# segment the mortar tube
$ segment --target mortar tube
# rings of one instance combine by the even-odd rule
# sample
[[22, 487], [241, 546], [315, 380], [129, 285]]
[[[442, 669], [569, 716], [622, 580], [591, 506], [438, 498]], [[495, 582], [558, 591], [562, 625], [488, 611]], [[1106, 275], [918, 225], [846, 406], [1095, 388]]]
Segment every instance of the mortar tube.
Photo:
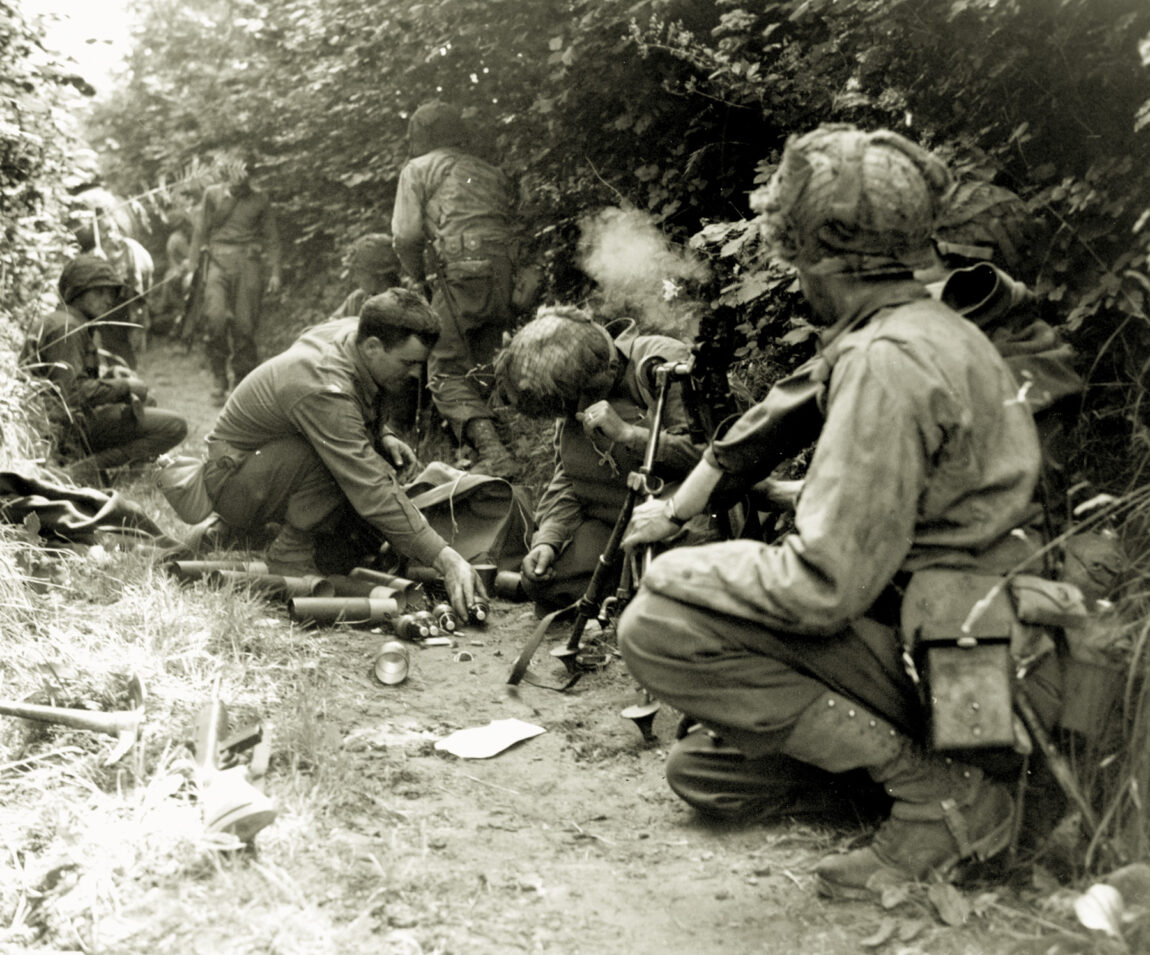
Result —
[[169, 561], [164, 564], [165, 569], [183, 581], [191, 581], [200, 579], [213, 571], [238, 571], [251, 574], [268, 574], [268, 565], [261, 561], [230, 561], [226, 560], [216, 561], [194, 561]]
[[358, 580], [366, 580], [371, 581], [378, 585], [386, 586], [406, 594], [409, 600], [422, 591], [422, 586], [421, 582], [362, 567], [355, 567], [349, 572], [348, 577]]
[[268, 596], [289, 598], [298, 597], [335, 597], [334, 588], [327, 579], [316, 575], [309, 575], [300, 577], [265, 574], [253, 574], [236, 571], [213, 571], [206, 579], [239, 587], [248, 587], [254, 592]]
[[295, 597], [288, 601], [289, 616], [298, 622], [329, 626], [337, 623], [377, 625], [388, 622], [398, 611], [398, 605], [394, 599], [322, 597]]

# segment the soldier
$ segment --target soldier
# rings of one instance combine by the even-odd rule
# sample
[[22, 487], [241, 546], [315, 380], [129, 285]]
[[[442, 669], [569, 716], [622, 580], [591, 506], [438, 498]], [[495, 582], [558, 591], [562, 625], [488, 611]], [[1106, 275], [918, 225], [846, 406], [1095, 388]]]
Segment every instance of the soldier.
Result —
[[[588, 313], [573, 307], [542, 307], [535, 318], [518, 331], [496, 360], [497, 391], [517, 410], [532, 417], [556, 418], [554, 473], [536, 508], [536, 530], [522, 565], [524, 589], [541, 615], [570, 603], [585, 592], [627, 495], [627, 475], [642, 465], [650, 431], [647, 425], [656, 401], [652, 372], [659, 363], [687, 361], [690, 348], [680, 341], [663, 335], [635, 335], [632, 329], [615, 338]], [[668, 481], [682, 480], [701, 455], [688, 436], [688, 421], [680, 384], [673, 384], [667, 397], [653, 477]]]
[[123, 369], [111, 377], [101, 377], [92, 327], [114, 307], [123, 289], [122, 281], [109, 262], [99, 255], [77, 255], [64, 268], [57, 286], [63, 305], [36, 324], [24, 344], [20, 363], [53, 384], [50, 415], [64, 430], [63, 457], [74, 459], [68, 470], [79, 481], [97, 486], [106, 481], [108, 469], [150, 461], [180, 443], [188, 433], [185, 420], [174, 413], [146, 406], [148, 389], [145, 383]]
[[429, 388], [438, 411], [451, 426], [458, 442], [467, 441], [480, 453], [473, 469], [501, 477], [513, 477], [518, 468], [497, 434], [486, 395], [491, 383], [488, 365], [512, 322], [513, 261], [516, 255], [515, 198], [511, 182], [498, 168], [467, 151], [469, 136], [459, 110], [437, 100], [420, 106], [409, 120], [410, 159], [401, 170], [391, 225], [396, 249], [405, 275], [414, 283], [433, 281], [432, 305], [442, 322], [441, 334], [428, 363]]
[[278, 225], [268, 194], [255, 186], [253, 180], [259, 171], [254, 158], [246, 158], [240, 178], [234, 183], [208, 186], [195, 217], [191, 254], [206, 256], [203, 280], [203, 311], [206, 324], [205, 345], [214, 384], [212, 399], [222, 405], [230, 388], [228, 372], [229, 356], [234, 385], [239, 383], [258, 363], [255, 336], [259, 325], [264, 292], [277, 293], [281, 285], [281, 252]]
[[331, 316], [332, 318], [358, 316], [365, 301], [369, 298], [401, 283], [399, 261], [395, 253], [392, 236], [383, 233], [373, 233], [362, 236], [354, 241], [348, 252], [347, 263], [350, 278], [355, 288]]
[[[972, 609], [957, 591], [962, 572], [978, 573], [988, 588], [1032, 557], [1042, 540], [1031, 528], [1041, 455], [1034, 421], [1005, 362], [981, 330], [929, 295], [911, 273], [929, 263], [931, 234], [950, 177], [940, 160], [897, 134], [831, 125], [791, 140], [757, 206], [776, 255], [794, 265], [820, 331], [820, 353], [735, 424], [672, 495], [637, 508], [625, 547], [663, 539], [703, 508], [722, 477], [747, 485], [769, 474], [780, 460], [819, 435], [794, 515], [794, 530], [773, 544], [742, 540], [673, 549], [654, 560], [619, 624], [620, 647], [631, 672], [652, 694], [686, 713], [696, 726], [672, 748], [667, 777], [680, 797], [717, 815], [787, 812], [797, 805], [826, 808], [828, 783], [855, 794], [862, 774], [867, 798], [894, 800], [871, 845], [825, 859], [816, 866], [820, 890], [835, 897], [866, 897], [894, 883], [945, 873], [961, 859], [992, 857], [1010, 843], [1015, 807], [1005, 778], [970, 760], [931, 751], [923, 741], [929, 713], [904, 665], [899, 633], [916, 634], [923, 609], [921, 588], [936, 573], [928, 602], [944, 600], [952, 616], [943, 623], [957, 633]], [[1022, 690], [1048, 725], [1059, 713], [1059, 660], [1048, 654], [1029, 669]]]
[[424, 300], [408, 290], [392, 289], [367, 300], [358, 318], [334, 319], [306, 331], [291, 347], [255, 368], [230, 395], [207, 440], [209, 455], [202, 474], [208, 495], [226, 532], [257, 530], [274, 521], [283, 527], [267, 549], [267, 561], [274, 574], [301, 575], [318, 572], [317, 560], [331, 561], [316, 545], [322, 536], [334, 543], [362, 535], [366, 556], [373, 556], [385, 540], [401, 555], [440, 571], [453, 606], [463, 615], [484, 590], [471, 566], [433, 530], [399, 485], [397, 473], [415, 461], [414, 452], [385, 425], [389, 398], [405, 379], [417, 375], [437, 334], [438, 320]]

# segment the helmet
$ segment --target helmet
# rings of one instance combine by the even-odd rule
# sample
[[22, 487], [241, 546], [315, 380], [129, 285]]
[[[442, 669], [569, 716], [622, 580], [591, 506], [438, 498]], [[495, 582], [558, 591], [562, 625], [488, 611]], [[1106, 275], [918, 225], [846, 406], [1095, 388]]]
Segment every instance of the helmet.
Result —
[[65, 304], [70, 304], [86, 292], [94, 288], [106, 287], [119, 290], [123, 288], [123, 282], [111, 264], [104, 258], [91, 254], [80, 254], [65, 265], [58, 283], [58, 291]]
[[392, 236], [382, 233], [372, 233], [361, 237], [352, 244], [348, 257], [348, 266], [353, 269], [360, 269], [376, 275], [386, 275], [399, 270], [400, 263], [394, 250]]
[[463, 146], [468, 138], [466, 127], [460, 109], [437, 100], [433, 100], [420, 106], [412, 115], [409, 122], [408, 137], [410, 152], [413, 157], [422, 155], [436, 148], [451, 146]]
[[1031, 267], [1029, 252], [1038, 236], [1040, 225], [1019, 196], [1007, 189], [983, 181], [970, 179], [957, 183], [947, 196], [935, 230], [935, 244], [940, 255], [952, 266], [963, 266], [982, 261], [991, 262], [1022, 281], [1029, 281], [1031, 277], [1025, 274]]
[[542, 418], [564, 416], [573, 412], [587, 382], [601, 372], [608, 370], [618, 361], [616, 348], [609, 332], [587, 312], [570, 306], [544, 306], [539, 309], [535, 317], [520, 329], [495, 358], [497, 389], [510, 405], [527, 416]]
[[934, 155], [891, 130], [865, 132], [846, 124], [829, 124], [787, 142], [779, 168], [767, 185], [752, 195], [752, 206], [759, 212], [766, 236], [776, 255], [811, 273], [873, 273], [911, 270], [930, 263], [930, 239], [943, 196], [951, 180], [945, 164]]

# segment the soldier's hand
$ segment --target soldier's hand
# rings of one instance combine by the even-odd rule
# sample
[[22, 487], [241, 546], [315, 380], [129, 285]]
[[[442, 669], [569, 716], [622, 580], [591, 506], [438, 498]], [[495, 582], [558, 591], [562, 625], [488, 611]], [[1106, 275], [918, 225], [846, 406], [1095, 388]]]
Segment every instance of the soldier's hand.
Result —
[[417, 462], [417, 455], [412, 448], [395, 434], [386, 434], [380, 437], [380, 446], [385, 457], [398, 471], [402, 471], [407, 467]]
[[595, 431], [612, 441], [625, 442], [632, 430], [632, 426], [626, 423], [618, 414], [607, 400], [600, 400], [590, 405], [582, 411], [576, 413], [576, 419], [582, 423], [584, 431], [590, 436]]
[[468, 608], [475, 604], [477, 599], [486, 600], [487, 595], [481, 580], [473, 568], [460, 554], [450, 547], [445, 547], [435, 559], [433, 566], [443, 577], [445, 589], [452, 607], [462, 619], [468, 619]]
[[646, 544], [656, 543], [672, 538], [682, 530], [682, 526], [671, 520], [666, 513], [666, 502], [662, 500], [652, 500], [636, 506], [622, 542], [622, 548], [629, 549]]
[[282, 286], [282, 279], [279, 273], [273, 273], [270, 277], [267, 284], [267, 292], [273, 295], [278, 294]]
[[525, 577], [532, 581], [538, 581], [546, 579], [554, 574], [553, 564], [556, 556], [556, 549], [551, 544], [539, 544], [532, 548], [523, 559], [521, 569]]

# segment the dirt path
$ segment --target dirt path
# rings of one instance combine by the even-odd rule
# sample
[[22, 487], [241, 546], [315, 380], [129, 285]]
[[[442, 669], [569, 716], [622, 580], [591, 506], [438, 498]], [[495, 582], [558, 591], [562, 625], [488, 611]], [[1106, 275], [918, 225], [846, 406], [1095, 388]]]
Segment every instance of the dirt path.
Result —
[[[287, 885], [281, 926], [296, 942], [238, 947], [233, 935], [213, 936], [153, 910], [154, 952], [336, 951], [497, 955], [508, 952], [736, 955], [769, 952], [856, 953], [868, 942], [872, 950], [939, 955], [1006, 952], [1015, 944], [1000, 915], [972, 916], [961, 928], [945, 925], [919, 892], [889, 912], [870, 904], [827, 903], [815, 895], [811, 865], [851, 834], [790, 823], [725, 829], [703, 825], [667, 788], [662, 775], [666, 744], [678, 718], [665, 707], [655, 721], [659, 744], [649, 745], [619, 711], [637, 697], [635, 688], [618, 659], [565, 694], [525, 685], [512, 694], [505, 685], [510, 665], [535, 621], [528, 605], [497, 601], [491, 624], [461, 631], [454, 647], [413, 648], [408, 680], [384, 688], [367, 676], [382, 635], [362, 630], [317, 631], [308, 672], [290, 677], [304, 686], [325, 757], [320, 784], [333, 786], [324, 815], [308, 817], [282, 767], [269, 778], [269, 791], [280, 795], [281, 818], [260, 836], [259, 870]], [[207, 373], [181, 349], [161, 341], [149, 353], [142, 368], [161, 406], [183, 411], [192, 424], [189, 447], [205, 434], [213, 418]], [[434, 740], [455, 730], [515, 716], [546, 731], [490, 759], [466, 760], [434, 750]], [[191, 886], [207, 903], [243, 885], [234, 880]], [[320, 923], [337, 928], [334, 947], [306, 941]], [[283, 834], [301, 825], [311, 827], [305, 850]], [[545, 649], [535, 659], [541, 676], [558, 678]]]

